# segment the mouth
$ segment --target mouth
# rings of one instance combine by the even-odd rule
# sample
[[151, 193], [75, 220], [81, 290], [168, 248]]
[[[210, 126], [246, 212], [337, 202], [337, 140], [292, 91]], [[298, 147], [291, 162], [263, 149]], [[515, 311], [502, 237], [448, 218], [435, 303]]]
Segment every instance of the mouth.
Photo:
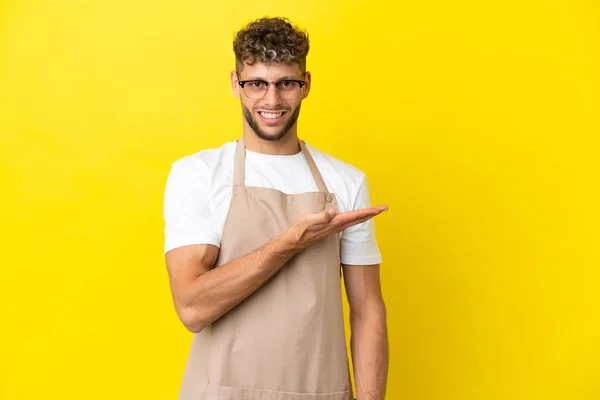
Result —
[[258, 114], [260, 118], [265, 124], [270, 125], [275, 125], [282, 121], [284, 116], [287, 113], [284, 111], [272, 112], [262, 111], [258, 111]]

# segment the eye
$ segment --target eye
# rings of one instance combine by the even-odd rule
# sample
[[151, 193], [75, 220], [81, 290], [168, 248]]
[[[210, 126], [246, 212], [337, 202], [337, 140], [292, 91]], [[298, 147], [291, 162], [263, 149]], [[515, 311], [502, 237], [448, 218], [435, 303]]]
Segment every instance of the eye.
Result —
[[281, 81], [281, 86], [285, 88], [290, 88], [294, 86], [295, 86], [296, 82], [288, 80]]
[[250, 81], [245, 84], [248, 85], [249, 85], [251, 89], [260, 89], [266, 87], [266, 82], [262, 81]]

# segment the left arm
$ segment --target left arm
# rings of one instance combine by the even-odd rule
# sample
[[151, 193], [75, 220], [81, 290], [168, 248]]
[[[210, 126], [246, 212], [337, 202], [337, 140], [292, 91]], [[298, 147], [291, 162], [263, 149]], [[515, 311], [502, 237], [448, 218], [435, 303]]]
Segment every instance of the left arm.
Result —
[[350, 309], [351, 339], [351, 349], [358, 400], [384, 400], [386, 387], [388, 368], [388, 343], [386, 319], [386, 311], [381, 291], [380, 281], [379, 264], [362, 266], [356, 265], [343, 265], [343, 276]]

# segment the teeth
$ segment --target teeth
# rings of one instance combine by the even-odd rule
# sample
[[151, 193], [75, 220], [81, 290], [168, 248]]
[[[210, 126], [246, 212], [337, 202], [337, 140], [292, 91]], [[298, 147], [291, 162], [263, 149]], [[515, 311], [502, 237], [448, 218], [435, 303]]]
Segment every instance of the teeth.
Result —
[[283, 114], [282, 112], [276, 113], [270, 113], [260, 112], [260, 113], [264, 118], [273, 119], [279, 118]]

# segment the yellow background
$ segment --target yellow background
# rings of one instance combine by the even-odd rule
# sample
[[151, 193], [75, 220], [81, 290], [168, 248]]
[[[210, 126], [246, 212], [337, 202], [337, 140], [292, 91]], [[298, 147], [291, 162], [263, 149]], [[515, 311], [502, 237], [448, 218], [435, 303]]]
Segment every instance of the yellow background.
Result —
[[311, 144], [367, 172], [374, 204], [387, 203], [391, 211], [376, 220], [377, 233], [384, 260], [381, 273], [388, 310], [391, 357], [388, 400], [600, 399], [599, 193], [600, 73], [600, 6], [594, 0], [520, 1], [305, 1], [301, 2], [56, 0], [48, 1], [3, 0], [0, 5], [0, 144], [2, 273], [0, 287], [0, 399], [175, 399], [191, 337], [178, 321], [173, 310], [163, 258], [162, 195], [171, 163], [179, 157], [235, 139], [242, 133], [239, 101], [231, 94], [228, 75], [234, 64], [232, 45], [233, 33], [254, 17], [284, 15], [309, 31], [311, 42], [308, 64], [314, 87], [301, 112], [299, 133]]

